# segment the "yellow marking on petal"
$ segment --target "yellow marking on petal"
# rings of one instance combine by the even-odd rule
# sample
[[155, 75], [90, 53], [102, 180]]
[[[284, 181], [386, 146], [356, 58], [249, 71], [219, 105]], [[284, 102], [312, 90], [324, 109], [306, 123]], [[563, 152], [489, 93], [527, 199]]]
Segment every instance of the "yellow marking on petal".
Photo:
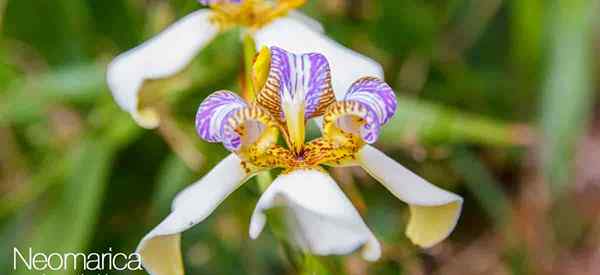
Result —
[[302, 150], [305, 140], [305, 118], [304, 120], [305, 110], [304, 101], [299, 102], [293, 102], [289, 103], [285, 102], [283, 108], [284, 113], [286, 120], [287, 131], [289, 139], [288, 141], [288, 145], [294, 153], [299, 154]]
[[281, 103], [281, 97], [280, 92], [281, 88], [280, 83], [275, 77], [267, 72], [267, 77], [261, 90], [258, 90], [258, 93], [256, 97], [256, 102], [262, 107], [268, 110], [272, 115], [275, 119], [281, 122], [282, 118], [281, 116], [282, 112]]
[[252, 68], [252, 75], [254, 86], [254, 91], [260, 92], [266, 83], [269, 74], [271, 61], [271, 53], [268, 47], [263, 46], [260, 51], [257, 55], [254, 61]]
[[410, 209], [411, 215], [409, 223], [406, 230], [406, 234], [411, 241], [417, 245], [427, 248], [436, 244], [447, 237], [455, 226], [457, 222], [458, 216], [461, 210], [461, 202], [455, 202], [439, 206], [426, 206], [410, 205]]
[[259, 146], [252, 146], [246, 148], [238, 154], [243, 161], [243, 168], [247, 171], [245, 172], [253, 173], [279, 167], [285, 169], [295, 166], [296, 160], [293, 154], [288, 150], [278, 145], [273, 144], [261, 149]]
[[[249, 107], [241, 109], [236, 112], [228, 119], [227, 123], [240, 137], [242, 142], [240, 150], [235, 153], [242, 159], [242, 165], [245, 171], [250, 174], [277, 167], [282, 168], [294, 167], [297, 166], [297, 160], [295, 155], [289, 150], [277, 144], [277, 140], [279, 135], [279, 122], [273, 119], [269, 112], [258, 105], [255, 104]], [[259, 129], [257, 125], [250, 122], [259, 122], [261, 125]]]
[[[350, 134], [361, 140], [358, 130], [365, 122], [362, 118], [366, 116], [368, 111], [362, 105], [355, 101], [338, 101], [330, 105], [323, 116], [323, 136], [340, 144], [346, 142], [347, 136], [346, 134]], [[343, 130], [339, 124], [339, 119], [350, 116], [350, 123], [355, 130], [349, 131], [349, 129]]]
[[[278, 135], [279, 134], [277, 122], [272, 117], [269, 112], [256, 105], [252, 105], [251, 107], [243, 108], [234, 113], [228, 120], [227, 122], [230, 127], [235, 130], [242, 140], [242, 149], [247, 146], [257, 146], [261, 148], [265, 148], [272, 144], [277, 143]], [[248, 125], [248, 123], [254, 121], [261, 124], [265, 127], [260, 134], [255, 132], [261, 129], [249, 129], [248, 127], [252, 126], [259, 127], [256, 125]]]
[[320, 165], [322, 164], [332, 166], [346, 166], [355, 163], [357, 157], [356, 154], [364, 144], [360, 139], [346, 133], [342, 133], [339, 137], [344, 136], [344, 138], [339, 138], [338, 140], [334, 140], [324, 137], [313, 140], [306, 145], [303, 152], [304, 162], [308, 165]]

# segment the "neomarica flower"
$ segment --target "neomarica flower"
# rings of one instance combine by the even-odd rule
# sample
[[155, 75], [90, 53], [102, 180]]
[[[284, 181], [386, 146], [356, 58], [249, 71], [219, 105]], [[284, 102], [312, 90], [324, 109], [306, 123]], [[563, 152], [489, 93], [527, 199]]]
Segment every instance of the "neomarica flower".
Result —
[[[354, 82], [340, 100], [335, 99], [330, 64], [324, 55], [318, 53], [294, 54], [277, 47], [261, 49], [254, 67], [256, 86], [261, 87], [254, 102], [246, 102], [234, 93], [227, 91], [218, 91], [210, 95], [200, 104], [196, 118], [196, 128], [200, 137], [206, 141], [222, 143], [232, 153], [201, 179], [177, 195], [172, 206], [172, 213], [143, 238], [138, 248], [144, 266], [152, 275], [183, 274], [182, 260], [180, 252], [180, 233], [203, 220], [231, 193], [258, 172], [276, 168], [283, 170], [261, 196], [252, 216], [249, 231], [251, 238], [257, 238], [265, 226], [266, 220], [265, 210], [276, 207], [287, 209], [291, 239], [303, 250], [320, 255], [347, 254], [360, 249], [364, 258], [372, 261], [378, 259], [381, 253], [380, 245], [353, 205], [322, 166], [361, 166], [396, 196], [410, 206], [410, 218], [406, 231], [407, 236], [417, 245], [428, 248], [446, 238], [456, 225], [462, 206], [462, 198], [437, 187], [414, 174], [369, 144], [375, 142], [382, 127], [394, 115], [397, 104], [394, 92], [386, 83], [375, 77], [363, 77]], [[305, 126], [310, 119], [322, 118], [322, 136], [310, 141], [305, 141]], [[286, 144], [277, 142], [280, 135]]]
[[383, 76], [382, 68], [379, 64], [368, 58], [346, 48], [325, 36], [321, 25], [312, 19], [293, 10], [303, 4], [307, 0], [279, 0], [275, 1], [263, 0], [199, 0], [210, 8], [196, 11], [186, 16], [147, 42], [118, 56], [108, 67], [107, 76], [108, 84], [116, 101], [122, 109], [130, 113], [138, 124], [147, 128], [157, 127], [160, 122], [159, 116], [151, 104], [139, 100], [142, 86], [145, 80], [165, 78], [174, 75], [184, 69], [198, 53], [220, 33], [230, 29], [235, 26], [241, 26], [254, 38], [258, 49], [264, 46], [279, 46], [294, 51], [319, 51], [332, 62], [331, 73], [334, 79], [332, 84], [336, 90], [345, 91], [355, 79], [363, 75]]

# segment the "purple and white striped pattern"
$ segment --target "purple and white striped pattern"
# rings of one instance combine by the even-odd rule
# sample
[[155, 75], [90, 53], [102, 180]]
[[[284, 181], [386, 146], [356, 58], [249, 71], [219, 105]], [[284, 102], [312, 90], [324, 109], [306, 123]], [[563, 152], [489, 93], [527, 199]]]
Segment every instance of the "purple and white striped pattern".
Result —
[[232, 3], [237, 4], [241, 3], [242, 0], [199, 0], [200, 3], [204, 5], [218, 4], [227, 3]]
[[198, 135], [203, 139], [209, 142], [222, 142], [227, 149], [234, 151], [239, 149], [241, 144], [241, 138], [233, 131], [224, 131], [228, 124], [228, 120], [235, 112], [247, 107], [247, 103], [235, 94], [229, 91], [217, 91], [206, 98], [200, 105], [197, 112], [195, 124]]
[[297, 54], [291, 53], [277, 47], [271, 47], [271, 64], [268, 79], [263, 89], [257, 97], [257, 102], [270, 111], [274, 117], [285, 120], [282, 108], [282, 103], [295, 104], [304, 104], [305, 115], [305, 119], [309, 119], [323, 114], [326, 107], [335, 101], [335, 97], [331, 85], [331, 77], [329, 65], [327, 59], [321, 54], [317, 53]]
[[360, 131], [362, 139], [368, 143], [372, 143], [377, 140], [379, 133], [379, 129], [393, 117], [397, 107], [397, 103], [395, 93], [388, 84], [378, 78], [370, 77], [365, 77], [354, 82], [345, 96], [343, 100], [359, 102], [367, 110], [367, 116], [363, 118], [365, 122]]

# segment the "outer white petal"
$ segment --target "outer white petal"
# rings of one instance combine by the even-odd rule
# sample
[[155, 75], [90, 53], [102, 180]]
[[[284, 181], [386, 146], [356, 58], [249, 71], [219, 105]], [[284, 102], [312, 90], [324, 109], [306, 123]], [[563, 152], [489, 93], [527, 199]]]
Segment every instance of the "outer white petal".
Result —
[[293, 19], [301, 22], [314, 31], [320, 33], [324, 33], [324, 29], [323, 27], [318, 20], [313, 19], [312, 17], [308, 16], [301, 12], [294, 10], [293, 10], [289, 12], [289, 17]]
[[358, 160], [361, 166], [397, 197], [410, 205], [411, 217], [405, 233], [414, 243], [423, 247], [431, 247], [446, 238], [455, 227], [460, 215], [463, 199], [459, 196], [444, 190], [428, 182], [410, 171], [380, 151], [369, 145], [365, 145], [358, 154]]
[[383, 78], [383, 69], [378, 63], [369, 58], [351, 50], [334, 41], [312, 27], [306, 24], [304, 20], [300, 20], [293, 16], [289, 16], [277, 20], [273, 22], [257, 32], [255, 36], [257, 47], [268, 46], [276, 46], [291, 52], [301, 53], [316, 52], [323, 54], [328, 60], [330, 64], [333, 88], [338, 99], [342, 99], [345, 94], [352, 83], [361, 77], [368, 76]]
[[178, 194], [172, 205], [172, 213], [144, 237], [138, 246], [136, 252], [140, 254], [143, 265], [151, 275], [183, 275], [183, 267], [180, 246], [180, 233], [205, 219], [223, 200], [249, 178], [242, 167], [240, 159], [236, 155], [232, 154], [222, 161], [200, 180]]
[[357, 211], [338, 186], [328, 174], [318, 170], [298, 170], [279, 176], [262, 195], [252, 216], [250, 227], [250, 236], [256, 239], [261, 232], [266, 222], [266, 216], [264, 212], [268, 209], [281, 206], [286, 207], [290, 215], [290, 229], [293, 237], [297, 244], [303, 249], [319, 255], [348, 254], [362, 247], [362, 254], [365, 259], [373, 261], [381, 257], [380, 245], [362, 219]]
[[118, 56], [109, 65], [107, 71], [107, 81], [114, 98], [121, 108], [132, 114], [133, 118], [143, 127], [152, 128], [158, 125], [158, 117], [152, 111], [138, 112], [138, 96], [144, 80], [162, 78], [174, 75], [185, 67], [199, 51], [207, 45], [218, 33], [218, 27], [209, 22], [211, 11], [207, 9], [203, 9], [190, 14], [175, 23], [145, 43]]

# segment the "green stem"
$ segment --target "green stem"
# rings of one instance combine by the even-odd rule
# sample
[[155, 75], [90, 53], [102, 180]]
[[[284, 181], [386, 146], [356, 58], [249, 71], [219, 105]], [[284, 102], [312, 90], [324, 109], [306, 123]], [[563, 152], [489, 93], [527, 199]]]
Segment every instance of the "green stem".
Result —
[[413, 141], [425, 144], [459, 144], [463, 143], [480, 144], [495, 147], [504, 147], [530, 145], [534, 139], [534, 133], [531, 128], [523, 124], [508, 123], [471, 113], [463, 112], [457, 109], [418, 100], [399, 95], [397, 112], [380, 136], [382, 142], [388, 142], [397, 144], [399, 140]]
[[261, 192], [264, 192], [269, 186], [272, 183], [273, 179], [271, 174], [270, 171], [265, 171], [260, 173], [256, 176], [258, 185]]

